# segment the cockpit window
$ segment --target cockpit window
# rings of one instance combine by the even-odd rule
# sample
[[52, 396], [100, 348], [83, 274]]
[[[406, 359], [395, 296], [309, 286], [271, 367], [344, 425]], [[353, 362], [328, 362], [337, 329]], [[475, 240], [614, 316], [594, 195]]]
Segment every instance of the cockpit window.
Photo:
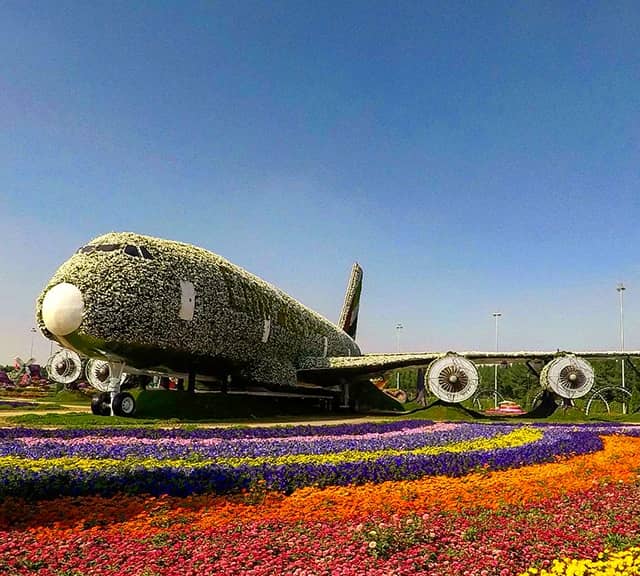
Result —
[[152, 260], [153, 256], [146, 247], [143, 246], [139, 247], [134, 245], [112, 244], [91, 244], [80, 248], [76, 253], [89, 254], [96, 252], [109, 252], [124, 249], [124, 253], [133, 257], [141, 257], [145, 259]]
[[140, 257], [140, 255], [139, 251], [137, 247], [133, 245], [126, 245], [124, 249], [124, 253], [130, 256], [136, 257]]
[[97, 245], [88, 245], [83, 247], [78, 250], [78, 253], [88, 254], [97, 251], [107, 252], [112, 251], [119, 249], [122, 246], [118, 244], [101, 244]]

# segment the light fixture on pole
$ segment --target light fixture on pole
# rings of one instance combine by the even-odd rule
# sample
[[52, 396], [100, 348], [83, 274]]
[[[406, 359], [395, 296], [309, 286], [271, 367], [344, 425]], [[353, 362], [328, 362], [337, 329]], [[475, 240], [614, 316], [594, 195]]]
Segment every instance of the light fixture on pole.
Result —
[[[401, 323], [397, 323], [395, 327], [396, 331], [396, 352], [400, 354], [400, 335], [403, 328], [403, 326]], [[396, 388], [399, 388], [399, 381], [400, 375], [399, 370], [396, 375]]]
[[35, 337], [36, 329], [37, 328], [33, 327], [30, 329], [31, 333], [31, 340], [30, 355], [30, 359], [33, 359], [34, 335]]
[[[623, 390], [626, 390], [625, 379], [625, 366], [624, 351], [625, 347], [624, 338], [624, 292], [626, 289], [622, 282], [617, 285], [616, 289], [619, 294], [620, 306], [620, 350], [622, 355], [621, 360], [621, 386]], [[626, 412], [626, 403], [623, 402], [622, 409], [624, 415]]]
[[[495, 320], [495, 348], [496, 354], [499, 350], [498, 327], [498, 321], [502, 314], [499, 312], [494, 312], [493, 316]], [[498, 396], [497, 379], [497, 375], [498, 365], [496, 359], [496, 363], [494, 366], [494, 408], [498, 408]]]

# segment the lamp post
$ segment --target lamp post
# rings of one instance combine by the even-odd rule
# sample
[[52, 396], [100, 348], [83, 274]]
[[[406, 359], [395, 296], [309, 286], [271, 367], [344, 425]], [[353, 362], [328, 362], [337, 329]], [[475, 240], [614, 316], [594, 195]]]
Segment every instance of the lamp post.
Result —
[[[396, 331], [396, 352], [400, 354], [400, 335], [403, 328], [403, 326], [401, 323], [397, 323], [395, 327]], [[396, 375], [396, 388], [399, 389], [399, 370]]]
[[[502, 314], [499, 312], [494, 312], [493, 316], [495, 320], [495, 349], [497, 354], [499, 349], [498, 328], [498, 321]], [[497, 377], [498, 365], [496, 360], [496, 364], [494, 366], [494, 408], [498, 408], [498, 398]]]
[[31, 333], [31, 341], [30, 354], [29, 358], [32, 359], [33, 357], [34, 338], [36, 331], [35, 327], [33, 327], [30, 329]]
[[[620, 306], [620, 350], [622, 355], [621, 360], [621, 386], [623, 390], [626, 390], [625, 379], [625, 366], [624, 351], [625, 347], [624, 340], [624, 292], [626, 289], [622, 282], [617, 285], [616, 289], [619, 294]], [[623, 414], [626, 414], [626, 404], [623, 400], [622, 409]]]

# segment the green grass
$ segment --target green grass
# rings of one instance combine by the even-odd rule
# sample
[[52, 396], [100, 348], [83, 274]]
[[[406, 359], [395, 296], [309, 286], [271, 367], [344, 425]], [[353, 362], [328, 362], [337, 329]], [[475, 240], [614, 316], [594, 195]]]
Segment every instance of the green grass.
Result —
[[41, 410], [58, 410], [62, 408], [58, 404], [48, 403], [35, 403], [30, 405], [13, 407], [0, 405], [0, 410], [2, 413], [14, 411]]
[[[217, 418], [200, 419], [156, 418], [143, 418], [133, 417], [129, 418], [113, 416], [105, 417], [84, 413], [72, 412], [68, 413], [28, 414], [12, 416], [0, 414], [0, 426], [28, 426], [33, 427], [44, 426], [48, 427], [97, 428], [108, 426], [123, 427], [136, 427], [145, 426], [162, 428], [178, 426], [188, 428], [194, 428], [201, 425], [220, 424], [242, 427], [251, 424], [278, 424], [299, 423], [303, 424], [312, 420], [316, 421], [341, 419], [345, 420], [362, 418], [362, 414], [330, 414], [307, 416], [281, 416], [246, 418]], [[375, 421], [388, 421], [390, 418], [370, 418]]]
[[[41, 414], [28, 414], [12, 416], [8, 416], [2, 415], [2, 424], [18, 425], [25, 426], [37, 426], [72, 427], [84, 428], [113, 426], [125, 426], [129, 427], [150, 426], [159, 425], [161, 421], [150, 419], [129, 418], [116, 416], [110, 417], [104, 417], [86, 413], [71, 412], [60, 414], [53, 413]], [[167, 421], [162, 421], [166, 427], [178, 422]]]
[[401, 418], [410, 419], [424, 419], [438, 421], [474, 421], [474, 415], [459, 404], [450, 404], [438, 401], [433, 403], [427, 407], [423, 407], [414, 403], [407, 404], [405, 407], [411, 413], [401, 416]]
[[92, 396], [79, 391], [69, 390], [61, 390], [51, 397], [46, 399], [61, 404], [67, 404], [90, 405]]

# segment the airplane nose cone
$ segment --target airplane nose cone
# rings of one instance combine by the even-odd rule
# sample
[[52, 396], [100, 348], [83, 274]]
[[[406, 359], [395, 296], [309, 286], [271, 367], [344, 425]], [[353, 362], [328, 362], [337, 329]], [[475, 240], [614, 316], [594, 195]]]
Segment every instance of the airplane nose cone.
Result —
[[61, 283], [48, 290], [44, 298], [42, 305], [42, 319], [47, 329], [56, 336], [65, 336], [76, 330], [81, 324], [84, 311], [84, 303], [82, 295], [79, 289], [72, 284], [66, 283]]

